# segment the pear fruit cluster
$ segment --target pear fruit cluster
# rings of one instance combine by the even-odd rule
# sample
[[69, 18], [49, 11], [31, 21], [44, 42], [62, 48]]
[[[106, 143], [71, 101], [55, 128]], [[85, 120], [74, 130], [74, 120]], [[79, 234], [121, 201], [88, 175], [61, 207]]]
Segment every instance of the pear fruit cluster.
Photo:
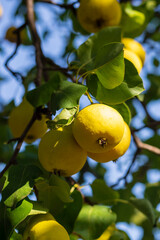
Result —
[[87, 155], [96, 161], [102, 163], [117, 159], [125, 153], [129, 147], [131, 139], [131, 133], [128, 125], [124, 121], [122, 117], [118, 111], [111, 107], [104, 104], [92, 104], [81, 110], [78, 114], [74, 122], [73, 127], [73, 134], [75, 138], [79, 145], [87, 151]]
[[69, 176], [74, 174], [81, 170], [85, 163], [87, 158], [87, 155], [98, 162], [107, 162], [116, 159], [124, 154], [127, 150], [130, 144], [131, 135], [130, 130], [128, 126], [124, 121], [122, 117], [117, 110], [111, 107], [104, 104], [91, 104], [80, 111], [77, 115], [74, 121], [68, 126], [62, 127], [48, 131], [42, 138], [39, 145], [38, 154], [40, 162], [44, 169], [50, 172], [57, 173], [62, 176]]
[[[120, 3], [116, 0], [101, 0], [103, 1], [95, 0], [81, 0], [79, 8], [77, 10], [77, 17], [80, 24], [87, 32], [91, 33], [95, 33], [99, 31], [105, 27], [112, 26], [116, 26], [120, 25], [121, 18], [122, 14]], [[143, 47], [140, 43], [135, 40], [131, 38], [122, 38], [122, 42], [124, 45], [124, 58], [125, 58], [131, 62], [132, 62], [135, 67], [136, 68], [138, 73], [140, 73], [144, 64], [145, 58], [145, 51]]]

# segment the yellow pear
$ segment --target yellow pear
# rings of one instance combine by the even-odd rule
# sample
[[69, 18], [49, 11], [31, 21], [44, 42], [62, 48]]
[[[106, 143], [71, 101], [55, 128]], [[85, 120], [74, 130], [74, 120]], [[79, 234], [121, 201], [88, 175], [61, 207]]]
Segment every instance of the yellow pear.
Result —
[[[8, 28], [7, 33], [6, 31], [5, 39], [9, 41], [9, 42], [16, 43], [17, 43], [18, 37], [17, 39], [17, 34], [14, 33], [14, 32], [17, 28], [14, 26], [10, 26], [12, 27]], [[27, 29], [25, 28], [21, 30], [20, 33], [20, 41], [22, 42], [19, 42], [25, 45], [30, 45], [31, 43], [31, 41], [28, 36]]]
[[132, 62], [135, 67], [136, 68], [138, 73], [140, 73], [142, 69], [143, 65], [142, 66], [142, 62], [138, 55], [137, 55], [133, 52], [127, 49], [124, 49], [124, 58], [125, 58], [131, 62]]
[[88, 151], [88, 156], [96, 161], [101, 163], [108, 162], [112, 160], [115, 160], [120, 157], [126, 152], [129, 147], [131, 139], [131, 133], [130, 129], [126, 123], [125, 122], [125, 127], [123, 136], [119, 144], [118, 144], [113, 148], [107, 151], [108, 152], [100, 153], [89, 153]]
[[121, 8], [119, 2], [116, 0], [80, 0], [80, 5], [77, 11], [77, 16], [80, 23], [83, 28], [87, 31], [93, 33], [91, 32], [96, 32], [105, 27], [119, 25], [121, 18]]
[[124, 44], [125, 48], [133, 52], [141, 59], [142, 63], [143, 66], [145, 59], [145, 55], [146, 55], [145, 51], [143, 47], [140, 43], [135, 40], [131, 38], [122, 38], [122, 43]]
[[[32, 117], [34, 112], [34, 107], [24, 98], [20, 105], [16, 107], [11, 111], [10, 116], [8, 121], [9, 125], [9, 126], [14, 137], [17, 138], [21, 136]], [[46, 116], [44, 115], [42, 115], [40, 120], [36, 120], [31, 127], [26, 136], [24, 140], [25, 140], [26, 143], [31, 143], [37, 139], [42, 137], [47, 130], [47, 126], [46, 121], [48, 120]]]
[[77, 115], [73, 123], [73, 134], [76, 140], [80, 146], [88, 152], [98, 153], [105, 152], [110, 149], [112, 148], [120, 142], [123, 136], [124, 130], [124, 121], [122, 117], [119, 113], [118, 111], [111, 107], [104, 104], [91, 104], [80, 111]]
[[67, 232], [64, 227], [57, 222], [52, 215], [48, 213], [49, 214], [39, 214], [31, 218], [31, 219], [24, 232], [23, 236], [23, 240], [70, 240], [69, 236]]
[[56, 172], [60, 174], [62, 176], [69, 176], [74, 174], [81, 170], [85, 163], [87, 158], [87, 152], [80, 147], [75, 140], [72, 133], [72, 126], [70, 125], [63, 128], [59, 128], [55, 130], [51, 130], [48, 132], [43, 136], [39, 145], [38, 154], [40, 162], [44, 168], [46, 170], [50, 172]]

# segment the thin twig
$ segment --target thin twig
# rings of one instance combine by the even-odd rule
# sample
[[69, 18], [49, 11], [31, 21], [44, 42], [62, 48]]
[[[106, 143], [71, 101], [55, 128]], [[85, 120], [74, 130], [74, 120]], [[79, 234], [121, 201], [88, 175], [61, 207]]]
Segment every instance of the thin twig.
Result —
[[88, 204], [92, 206], [95, 204], [96, 203], [94, 203], [87, 197], [83, 194], [82, 195], [81, 189], [79, 183], [74, 180], [75, 179], [71, 177], [67, 177], [65, 178], [68, 183], [72, 186], [76, 186], [75, 187], [77, 190], [78, 191], [80, 192], [84, 202], [87, 204]]
[[109, 187], [113, 188], [119, 185], [119, 184], [123, 179], [125, 182], [125, 186], [127, 183], [127, 178], [130, 173], [132, 167], [136, 159], [138, 154], [140, 153], [140, 149], [137, 149], [134, 155], [131, 163], [128, 169], [125, 174], [125, 175], [118, 179], [118, 181], [114, 184]]
[[74, 77], [70, 74], [67, 72], [67, 69], [59, 67], [47, 67], [42, 69], [45, 71], [61, 71], [61, 73], [63, 73], [66, 77], [71, 79], [72, 81], [72, 82], [76, 83], [76, 81]]
[[10, 143], [18, 141], [20, 138], [11, 138], [13, 139], [8, 140], [7, 144], [11, 144]]
[[132, 0], [120, 0], [120, 3], [123, 3], [132, 2]]
[[20, 35], [20, 31], [26, 26], [26, 23], [22, 25], [14, 31], [14, 34], [18, 35], [17, 36], [17, 40], [16, 47], [14, 51], [7, 59], [5, 63], [5, 65], [9, 72], [18, 80], [19, 80], [19, 76], [22, 80], [23, 78], [22, 74], [18, 73], [20, 72], [14, 72], [8, 65], [10, 61], [16, 54], [20, 45], [21, 41]]
[[5, 66], [10, 73], [19, 81], [19, 76], [22, 80], [23, 78], [23, 77], [21, 73], [13, 71], [8, 65], [10, 61], [16, 54], [20, 45], [19, 40], [16, 45], [16, 47], [14, 51], [8, 58], [5, 63]]

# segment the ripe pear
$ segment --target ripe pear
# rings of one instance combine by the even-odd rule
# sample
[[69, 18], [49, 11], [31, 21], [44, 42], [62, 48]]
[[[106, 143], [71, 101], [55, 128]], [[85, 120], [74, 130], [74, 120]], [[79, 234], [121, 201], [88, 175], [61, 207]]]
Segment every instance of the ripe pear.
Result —
[[47, 213], [48, 214], [39, 214], [33, 217], [27, 226], [24, 232], [23, 236], [23, 240], [68, 240], [70, 239], [68, 234], [64, 227], [57, 222], [51, 214]]
[[101, 29], [108, 26], [114, 26], [119, 25], [121, 18], [121, 8], [119, 2], [116, 0], [80, 0], [80, 5], [77, 11], [77, 16], [80, 23], [83, 28], [87, 31], [91, 33], [93, 32], [97, 32]]
[[135, 67], [136, 68], [138, 73], [139, 73], [141, 72], [142, 68], [143, 67], [142, 62], [138, 55], [134, 53], [135, 52], [129, 50], [125, 48], [124, 49], [124, 58], [125, 58], [131, 62], [132, 62]]
[[[24, 98], [20, 105], [16, 107], [11, 111], [10, 116], [8, 122], [10, 128], [12, 133], [15, 138], [19, 138], [21, 136], [32, 117], [34, 112], [34, 107]], [[42, 137], [47, 130], [47, 126], [46, 121], [48, 120], [46, 116], [44, 115], [42, 115], [40, 120], [37, 119], [33, 124], [27, 134], [24, 140], [25, 140], [26, 143], [31, 143], [37, 139]]]
[[145, 51], [143, 47], [140, 43], [135, 40], [131, 38], [122, 38], [122, 43], [124, 44], [125, 48], [133, 52], [141, 59], [142, 63], [143, 66], [145, 59], [145, 55], [146, 55]]
[[76, 140], [80, 146], [88, 152], [96, 153], [100, 153], [105, 152], [112, 148], [120, 142], [123, 136], [124, 130], [124, 121], [122, 117], [118, 111], [111, 107], [104, 104], [92, 104], [82, 109], [77, 115], [73, 123], [73, 134]]
[[87, 152], [79, 146], [75, 139], [74, 138], [72, 132], [72, 126], [70, 125], [63, 128], [62, 127], [55, 130], [51, 130], [48, 132], [43, 136], [39, 145], [38, 154], [40, 162], [45, 170], [49, 171], [50, 172], [56, 172], [60, 174], [62, 176], [70, 176], [76, 173], [81, 170], [85, 163], [87, 158]]

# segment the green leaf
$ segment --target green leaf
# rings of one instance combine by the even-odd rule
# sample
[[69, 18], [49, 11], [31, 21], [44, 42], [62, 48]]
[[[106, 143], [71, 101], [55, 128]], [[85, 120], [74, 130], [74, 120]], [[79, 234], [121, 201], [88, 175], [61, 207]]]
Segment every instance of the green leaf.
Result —
[[153, 234], [153, 227], [148, 220], [147, 218], [146, 221], [143, 221], [142, 226], [144, 234], [143, 236], [143, 240], [155, 240], [155, 236]]
[[59, 198], [61, 200], [66, 203], [67, 202], [72, 202], [73, 200], [70, 196], [70, 188], [67, 182], [59, 177], [53, 174], [52, 174], [49, 180], [49, 185], [54, 187], [57, 188], [57, 187], [59, 188], [57, 194], [57, 195]]
[[105, 204], [110, 204], [115, 202], [115, 200], [119, 198], [119, 193], [115, 191], [111, 188], [107, 186], [104, 180], [96, 179], [91, 185], [92, 190], [93, 194], [93, 202], [96, 201], [94, 202]]
[[160, 32], [158, 31], [159, 32], [155, 32], [152, 36], [151, 38], [155, 41], [158, 41], [159, 43], [160, 39]]
[[1, 203], [0, 204], [0, 211], [1, 215], [0, 222], [0, 239], [3, 239], [10, 240], [10, 238], [14, 230], [18, 225], [19, 224], [28, 216], [32, 208], [32, 203], [29, 202], [25, 200], [23, 200], [16, 208], [12, 210], [11, 208], [7, 208], [6, 206]]
[[0, 191], [1, 193], [3, 189], [5, 186], [5, 182], [6, 184], [7, 177], [4, 175], [0, 180]]
[[91, 59], [97, 55], [99, 51], [99, 49], [108, 43], [117, 42], [121, 42], [121, 28], [119, 27], [109, 27], [102, 29], [102, 30], [90, 37], [89, 37], [87, 41], [86, 41], [78, 48], [77, 53], [79, 59], [82, 65], [83, 64], [84, 64], [91, 61]]
[[35, 89], [32, 90], [28, 92], [26, 97], [29, 102], [35, 107], [38, 107], [48, 103], [50, 100], [51, 96], [53, 92], [54, 91], [58, 90], [60, 85], [60, 82], [66, 80], [66, 77], [59, 72], [54, 72], [54, 75], [53, 73], [52, 77], [47, 83], [43, 84]]
[[48, 212], [48, 209], [43, 207], [39, 202], [33, 201], [29, 201], [31, 202], [33, 206], [32, 209], [29, 214], [30, 215], [45, 214]]
[[27, 92], [29, 84], [31, 83], [35, 83], [34, 82], [36, 78], [37, 73], [37, 69], [35, 66], [29, 70], [27, 74], [27, 76], [25, 76], [23, 83], [24, 86], [26, 91]]
[[37, 146], [33, 145], [26, 145], [26, 146], [24, 151], [19, 153], [17, 159], [17, 163], [25, 166], [34, 165], [40, 168], [41, 168], [40, 161], [39, 163], [38, 157], [38, 153], [37, 155], [38, 150]]
[[[14, 145], [13, 143], [7, 144], [8, 140], [12, 138], [11, 130], [10, 129], [6, 121], [6, 123], [5, 123], [1, 121], [0, 122], [0, 131], [1, 135], [0, 140], [0, 154], [1, 158], [0, 162], [5, 162], [10, 159], [13, 151], [13, 147]], [[1, 115], [0, 118], [1, 120]]]
[[29, 202], [25, 200], [23, 200], [19, 206], [13, 210], [12, 211], [9, 207], [7, 210], [7, 215], [12, 227], [11, 231], [10, 229], [10, 235], [12, 232], [17, 226], [19, 224], [27, 217], [32, 209], [33, 206], [32, 203]]
[[120, 85], [124, 78], [124, 61], [123, 54], [122, 50], [123, 50], [123, 43], [119, 43], [115, 42], [117, 43], [112, 43], [106, 44], [100, 47], [98, 52], [96, 56], [92, 57], [89, 62], [86, 62], [83, 66], [83, 64], [79, 67], [86, 71], [85, 75], [95, 73], [104, 87], [110, 89], [111, 89], [119, 85]]
[[140, 29], [144, 24], [145, 22], [145, 17], [144, 13], [141, 12], [134, 9], [130, 3], [120, 5], [122, 6], [122, 12], [121, 25], [123, 30], [125, 34], [126, 35], [132, 37], [138, 36], [139, 34], [139, 30], [137, 35], [136, 31]]
[[124, 80], [119, 86], [114, 88], [115, 89], [107, 89], [103, 87], [103, 86], [98, 79], [96, 75], [89, 75], [91, 76], [87, 78], [87, 83], [88, 89], [91, 93], [96, 99], [96, 100], [104, 103], [110, 105], [114, 105], [122, 103], [129, 99], [134, 97], [138, 95], [144, 90], [143, 85], [142, 79], [141, 79], [132, 63], [125, 59], [125, 76]]
[[129, 240], [130, 239], [127, 234], [123, 231], [119, 230], [115, 230], [117, 231], [114, 231], [112, 235], [109, 239], [110, 240]]
[[153, 64], [155, 67], [159, 67], [160, 63], [158, 59], [157, 59], [155, 56], [153, 60]]
[[49, 182], [47, 180], [43, 180], [43, 179], [37, 181], [36, 186], [36, 187], [38, 194], [38, 199], [41, 203], [43, 207], [49, 209], [49, 212], [54, 215], [55, 218], [59, 215], [62, 210], [65, 203], [68, 203], [73, 201], [73, 200], [70, 196], [70, 189], [68, 184], [63, 180], [59, 177], [53, 174], [50, 179]]
[[156, 2], [154, 1], [144, 1], [143, 3], [138, 6], [136, 6], [130, 5], [132, 4], [128, 2], [128, 3], [121, 4], [122, 8], [122, 14], [121, 23], [122, 29], [124, 33], [124, 37], [129, 37], [134, 38], [142, 34], [143, 32], [146, 28], [149, 22], [151, 22], [152, 19], [154, 15], [154, 11]]
[[0, 239], [4, 239], [8, 240], [9, 239], [8, 237], [10, 233], [11, 227], [11, 225], [8, 218], [6, 214], [7, 210], [6, 206], [1, 202], [0, 203]]
[[79, 237], [73, 234], [70, 235], [70, 240], [78, 240], [79, 238]]
[[[8, 116], [12, 110], [14, 107], [15, 109], [15, 103], [13, 99], [12, 101], [10, 101], [7, 105], [3, 106], [3, 111], [2, 116], [5, 117], [3, 116]], [[0, 114], [1, 114], [1, 113], [0, 112]], [[1, 140], [2, 140], [2, 139], [1, 138]]]
[[22, 240], [22, 235], [21, 235], [14, 231], [10, 239], [11, 240]]
[[155, 209], [156, 207], [159, 203], [160, 195], [160, 182], [156, 182], [158, 183], [150, 183], [146, 184], [145, 195], [144, 193], [145, 198], [147, 198], [152, 204]]
[[41, 170], [35, 166], [31, 165], [32, 166], [25, 166], [20, 164], [15, 166], [10, 167], [8, 174], [8, 178], [7, 179], [8, 183], [6, 187], [4, 189], [2, 193], [2, 198], [6, 206], [11, 207], [15, 206], [19, 201], [23, 199], [28, 195], [29, 195], [31, 191], [34, 184], [34, 179], [35, 179], [41, 175]]
[[120, 199], [124, 200], [126, 201], [117, 202], [117, 204], [113, 205], [112, 209], [117, 215], [117, 222], [125, 222], [129, 223], [132, 222], [132, 216], [134, 215], [135, 211], [135, 207], [131, 204], [128, 201], [129, 198], [132, 197], [131, 191], [132, 187], [132, 184], [128, 184], [126, 188], [118, 190], [118, 191], [120, 195]]
[[[6, 206], [11, 207], [15, 205], [21, 200], [23, 199], [31, 193], [32, 187], [31, 188], [28, 181], [27, 183], [18, 189], [5, 200], [4, 202]], [[7, 187], [5, 190], [7, 189], [8, 191]]]
[[93, 169], [93, 166], [91, 171], [95, 171], [97, 175], [98, 178], [100, 179], [104, 179], [105, 174], [107, 170], [106, 169], [101, 163], [97, 163], [95, 167]]
[[149, 80], [151, 84], [149, 89], [148, 90], [145, 95], [145, 100], [143, 100], [147, 103], [152, 100], [156, 100], [160, 98], [160, 86], [159, 75], [149, 74], [148, 73], [147, 77]]
[[125, 122], [129, 125], [131, 120], [131, 112], [129, 108], [126, 103], [124, 103], [120, 104], [111, 106], [116, 109], [122, 116]]
[[[100, 47], [98, 52], [96, 56], [95, 55], [94, 65], [94, 69], [96, 69], [102, 66], [106, 63], [112, 60], [118, 56], [120, 55], [118, 54], [122, 53], [123, 48], [123, 44], [121, 43], [117, 43], [117, 42], [115, 43], [111, 43], [103, 45], [105, 46]], [[122, 56], [121, 58], [123, 58], [123, 53]]]
[[92, 240], [98, 238], [104, 231], [109, 225], [116, 221], [116, 214], [111, 211], [111, 209], [105, 206], [100, 206], [96, 205], [94, 206], [84, 205], [76, 221], [74, 231], [82, 236], [84, 240]]
[[53, 119], [55, 120], [47, 121], [47, 124], [48, 128], [52, 129], [56, 129], [60, 127], [64, 127], [66, 125], [72, 124], [71, 123], [73, 120], [78, 110], [78, 107], [73, 107], [75, 108], [68, 109], [64, 109]]
[[63, 225], [70, 235], [71, 232], [72, 233], [74, 227], [75, 221], [76, 220], [79, 213], [82, 207], [83, 201], [82, 196], [80, 192], [76, 190], [74, 190], [71, 195], [73, 202], [68, 203], [64, 205], [62, 212], [58, 215], [56, 219], [59, 223]]
[[123, 44], [117, 43], [114, 43], [106, 45], [104, 47], [99, 50], [99, 52], [96, 56], [94, 61], [95, 69], [94, 71], [99, 79], [99, 80], [105, 88], [110, 89], [114, 88], [121, 84], [124, 78], [124, 64], [123, 53], [122, 48], [123, 50]]
[[60, 109], [63, 108], [72, 108], [77, 106], [79, 102], [80, 97], [87, 91], [87, 87], [85, 86], [70, 82], [66, 81], [61, 81], [57, 90], [52, 93], [51, 102], [51, 109], [55, 114], [55, 111]]
[[129, 200], [130, 204], [131, 203], [140, 211], [145, 215], [147, 216], [152, 225], [154, 225], [155, 221], [155, 213], [153, 207], [150, 202], [149, 200], [145, 199], [139, 199], [131, 197]]

